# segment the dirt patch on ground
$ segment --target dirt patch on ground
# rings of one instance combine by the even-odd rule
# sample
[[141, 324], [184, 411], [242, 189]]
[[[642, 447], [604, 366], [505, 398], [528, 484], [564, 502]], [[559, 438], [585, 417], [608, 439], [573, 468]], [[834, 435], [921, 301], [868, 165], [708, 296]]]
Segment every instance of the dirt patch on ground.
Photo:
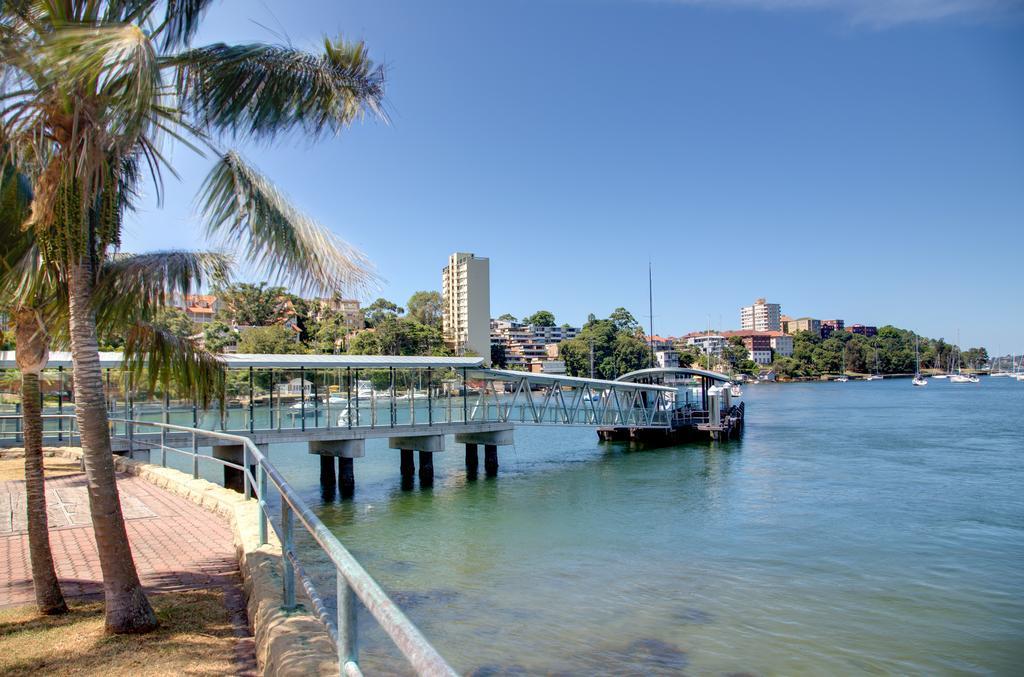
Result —
[[[81, 472], [80, 463], [59, 457], [44, 457], [44, 474], [46, 478], [51, 478], [77, 474]], [[7, 457], [0, 459], [0, 481], [24, 481], [24, 457]]]
[[213, 675], [236, 674], [239, 666], [233, 661], [236, 638], [223, 593], [213, 590], [155, 595], [150, 597], [160, 622], [158, 630], [145, 635], [112, 636], [104, 634], [102, 603], [71, 603], [71, 613], [61, 616], [40, 616], [33, 607], [0, 611], [0, 675]]

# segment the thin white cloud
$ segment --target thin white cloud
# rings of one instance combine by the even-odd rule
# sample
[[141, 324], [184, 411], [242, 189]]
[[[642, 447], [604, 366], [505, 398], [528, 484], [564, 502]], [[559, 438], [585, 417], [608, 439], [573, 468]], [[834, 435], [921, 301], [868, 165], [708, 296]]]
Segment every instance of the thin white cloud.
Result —
[[931, 21], [955, 17], [974, 19], [995, 19], [1024, 15], [1024, 0], [665, 0], [677, 4], [726, 8], [753, 8], [765, 10], [824, 10], [841, 12], [856, 23], [886, 26], [923, 21]]

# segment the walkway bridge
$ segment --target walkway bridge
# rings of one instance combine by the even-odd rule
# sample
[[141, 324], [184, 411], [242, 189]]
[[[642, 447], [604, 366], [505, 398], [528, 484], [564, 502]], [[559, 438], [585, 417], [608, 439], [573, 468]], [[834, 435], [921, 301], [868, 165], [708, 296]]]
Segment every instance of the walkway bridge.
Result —
[[[408, 484], [416, 473], [413, 452], [419, 452], [419, 481], [428, 485], [433, 479], [432, 454], [444, 451], [449, 437], [466, 446], [466, 470], [474, 475], [478, 464], [478, 446], [483, 445], [487, 474], [498, 472], [497, 447], [513, 444], [515, 425], [597, 427], [602, 438], [664, 443], [676, 440], [682, 431], [718, 432], [714, 425], [731, 411], [725, 375], [695, 369], [647, 370], [626, 375], [615, 381], [485, 368], [482, 358], [405, 357], [348, 355], [224, 354], [228, 375], [225, 403], [204, 410], [169, 393], [146, 393], [121, 370], [121, 353], [100, 353], [117, 452], [136, 454], [163, 444], [190, 444], [189, 433], [168, 429], [159, 434], [131, 423], [153, 422], [244, 436], [266, 451], [271, 444], [306, 442], [311, 453], [320, 456], [324, 482], [334, 483], [334, 458], [339, 459], [337, 476], [342, 495], [351, 494], [354, 484], [352, 460], [364, 456], [366, 439], [388, 438], [390, 447], [401, 451], [401, 475]], [[44, 413], [61, 414], [73, 411], [69, 353], [53, 353], [43, 379]], [[0, 420], [0, 444], [18, 444], [18, 421]], [[239, 462], [241, 451], [237, 445], [207, 443], [215, 456]], [[63, 440], [62, 420], [48, 425], [48, 442]], [[0, 369], [15, 368], [13, 353], [0, 353]], [[235, 473], [229, 473], [232, 486], [242, 481]], [[725, 389], [724, 399], [714, 396]]]

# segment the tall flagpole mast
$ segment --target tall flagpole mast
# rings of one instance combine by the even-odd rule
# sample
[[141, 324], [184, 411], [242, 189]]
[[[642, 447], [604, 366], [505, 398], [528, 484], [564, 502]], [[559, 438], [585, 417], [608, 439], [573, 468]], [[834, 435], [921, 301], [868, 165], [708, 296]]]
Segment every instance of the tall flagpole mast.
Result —
[[655, 365], [656, 361], [654, 346], [653, 315], [653, 277], [651, 260], [649, 258], [649, 316], [650, 336], [649, 341], [652, 360], [652, 367]]

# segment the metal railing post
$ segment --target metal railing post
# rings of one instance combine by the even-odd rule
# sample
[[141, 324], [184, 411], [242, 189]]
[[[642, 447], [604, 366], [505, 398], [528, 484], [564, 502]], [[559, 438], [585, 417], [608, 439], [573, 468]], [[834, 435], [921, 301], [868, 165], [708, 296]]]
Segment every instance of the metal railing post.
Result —
[[356, 595], [338, 567], [336, 571], [337, 603], [338, 655], [340, 674], [347, 674], [346, 666], [350, 663], [358, 664], [358, 647], [356, 605]]
[[198, 442], [195, 431], [192, 434], [192, 473], [193, 479], [199, 479], [199, 465]]
[[59, 378], [58, 403], [58, 441], [63, 441], [64, 435], [63, 404], [64, 389], [65, 387], [63, 365], [58, 368]]
[[248, 371], [249, 389], [249, 400], [248, 404], [249, 426], [250, 433], [254, 432], [255, 427], [254, 420], [254, 369], [250, 366]]
[[133, 458], [134, 446], [134, 426], [131, 420], [128, 420], [126, 423], [128, 443], [128, 454], [129, 458]]
[[390, 381], [389, 385], [390, 395], [389, 405], [390, 423], [390, 427], [395, 427], [397, 415], [396, 391], [395, 384], [395, 372], [394, 367], [389, 367], [389, 371]]
[[243, 445], [243, 475], [244, 495], [247, 500], [252, 498], [252, 487], [249, 473], [250, 465], [249, 459], [250, 453], [247, 445]]
[[287, 500], [283, 500], [281, 507], [281, 524], [283, 541], [282, 545], [283, 589], [283, 608], [290, 611], [296, 607], [295, 592], [295, 575], [293, 563], [291, 559], [294, 543], [293, 524], [294, 520], [292, 509]]
[[267, 486], [267, 473], [264, 465], [262, 459], [258, 465], [258, 490], [259, 512], [258, 532], [259, 542], [260, 546], [268, 544], [268, 533], [267, 502], [266, 498]]
[[[166, 427], [161, 427], [160, 432], [161, 458], [161, 466], [166, 468], [166, 445], [167, 447], [166, 431]], [[169, 394], [165, 389], [163, 401], [162, 421], [165, 425], [169, 423]]]

